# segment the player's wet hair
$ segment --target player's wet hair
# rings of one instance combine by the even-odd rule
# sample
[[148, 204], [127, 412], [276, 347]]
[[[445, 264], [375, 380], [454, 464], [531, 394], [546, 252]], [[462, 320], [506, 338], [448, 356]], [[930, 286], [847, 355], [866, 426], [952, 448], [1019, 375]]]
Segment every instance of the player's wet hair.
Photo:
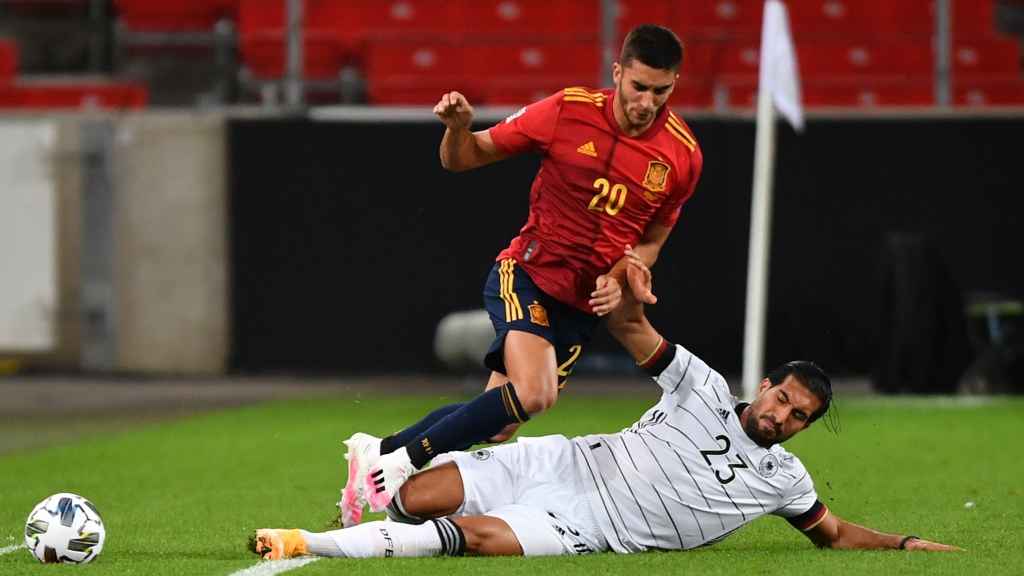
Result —
[[630, 31], [626, 37], [621, 50], [619, 61], [621, 66], [626, 67], [636, 60], [654, 69], [678, 71], [683, 58], [684, 51], [682, 43], [672, 31], [664, 27], [652, 24], [642, 24]]
[[799, 360], [785, 363], [769, 373], [767, 377], [773, 386], [779, 386], [790, 374], [821, 401], [821, 406], [808, 418], [808, 423], [812, 423], [828, 412], [833, 396], [831, 381], [825, 372], [813, 362]]

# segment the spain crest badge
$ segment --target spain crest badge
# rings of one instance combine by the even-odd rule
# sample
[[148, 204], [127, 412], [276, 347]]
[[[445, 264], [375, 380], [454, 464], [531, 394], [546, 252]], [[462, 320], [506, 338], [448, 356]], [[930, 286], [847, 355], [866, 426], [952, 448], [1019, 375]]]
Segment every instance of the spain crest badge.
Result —
[[548, 327], [550, 326], [546, 309], [536, 301], [528, 306], [531, 322], [538, 325]]
[[666, 188], [667, 178], [670, 168], [668, 164], [658, 161], [650, 161], [642, 183], [643, 187], [653, 192], [664, 192]]

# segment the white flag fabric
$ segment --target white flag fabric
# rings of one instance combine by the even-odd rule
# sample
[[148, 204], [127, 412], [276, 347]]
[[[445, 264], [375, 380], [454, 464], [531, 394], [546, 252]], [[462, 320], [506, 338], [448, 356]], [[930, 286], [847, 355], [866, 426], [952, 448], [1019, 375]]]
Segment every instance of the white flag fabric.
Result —
[[776, 108], [798, 132], [803, 129], [804, 123], [799, 76], [795, 51], [790, 31], [788, 13], [785, 5], [780, 0], [766, 0], [764, 8], [760, 54], [759, 83], [768, 91]]

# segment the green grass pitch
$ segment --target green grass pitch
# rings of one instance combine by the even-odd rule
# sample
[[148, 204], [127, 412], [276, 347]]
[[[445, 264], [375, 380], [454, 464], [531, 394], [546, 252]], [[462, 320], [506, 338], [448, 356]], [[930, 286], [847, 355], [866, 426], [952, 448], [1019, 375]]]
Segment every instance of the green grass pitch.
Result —
[[[341, 440], [358, 429], [383, 434], [414, 420], [429, 408], [454, 399], [435, 396], [369, 396], [364, 394], [273, 403], [206, 414], [114, 432], [100, 432], [50, 447], [0, 455], [0, 549], [21, 543], [24, 518], [35, 503], [53, 492], [73, 491], [92, 499], [102, 514], [109, 534], [104, 552], [94, 563], [83, 567], [39, 565], [24, 549], [0, 555], [0, 574], [227, 575], [256, 563], [245, 547], [246, 536], [256, 527], [300, 527], [320, 530], [332, 517], [343, 474]], [[335, 574], [447, 575], [454, 572], [528, 574], [852, 574], [1024, 574], [1024, 466], [1020, 444], [1024, 434], [1024, 400], [999, 398], [966, 402], [940, 399], [854, 398], [839, 403], [842, 430], [835, 436], [819, 424], [788, 444], [810, 469], [822, 499], [841, 517], [881, 530], [915, 534], [964, 547], [968, 551], [959, 554], [821, 551], [778, 518], [763, 518], [719, 544], [696, 551], [619, 556], [608, 554], [571, 558], [463, 558], [364, 560], [325, 559], [286, 573], [305, 576]], [[553, 411], [532, 421], [525, 430], [529, 435], [615, 431], [633, 422], [656, 398], [655, 391], [639, 384], [635, 394], [600, 396], [567, 393]]]

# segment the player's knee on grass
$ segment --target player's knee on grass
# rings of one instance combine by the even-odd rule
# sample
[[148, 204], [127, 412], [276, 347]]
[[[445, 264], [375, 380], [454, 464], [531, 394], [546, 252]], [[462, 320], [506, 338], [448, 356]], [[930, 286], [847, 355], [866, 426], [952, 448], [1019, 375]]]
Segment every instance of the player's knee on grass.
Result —
[[470, 516], [450, 519], [462, 529], [465, 540], [466, 555], [495, 556], [523, 556], [523, 550], [515, 534], [506, 522], [498, 518], [487, 516]]

